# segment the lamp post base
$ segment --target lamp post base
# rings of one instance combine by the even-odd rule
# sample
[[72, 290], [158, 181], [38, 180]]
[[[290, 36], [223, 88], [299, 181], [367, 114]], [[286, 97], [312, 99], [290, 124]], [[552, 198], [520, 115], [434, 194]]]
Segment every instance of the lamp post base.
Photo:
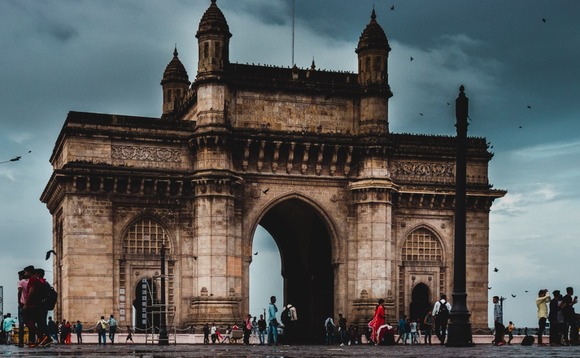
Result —
[[450, 322], [448, 326], [448, 336], [446, 346], [449, 347], [470, 347], [474, 346], [472, 336], [471, 324], [468, 322]]

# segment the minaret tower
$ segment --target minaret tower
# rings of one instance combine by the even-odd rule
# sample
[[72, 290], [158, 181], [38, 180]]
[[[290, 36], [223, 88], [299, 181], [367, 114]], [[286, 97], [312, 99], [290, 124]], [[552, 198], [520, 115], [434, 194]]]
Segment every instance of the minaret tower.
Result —
[[356, 49], [358, 56], [358, 81], [361, 86], [362, 93], [361, 104], [360, 134], [384, 134], [388, 133], [388, 100], [392, 95], [388, 81], [388, 54], [391, 50], [388, 41], [387, 37], [381, 26], [377, 23], [376, 18], [375, 10], [373, 9], [370, 22], [360, 36], [358, 45]]
[[242, 282], [243, 265], [249, 266], [251, 255], [242, 256], [241, 232], [236, 230], [241, 224], [241, 210], [236, 208], [236, 197], [241, 180], [233, 173], [232, 152], [230, 141], [231, 129], [227, 119], [227, 110], [230, 97], [229, 88], [225, 79], [229, 62], [229, 41], [231, 35], [226, 19], [214, 0], [213, 0], [201, 19], [197, 33], [199, 55], [197, 76], [193, 86], [197, 98], [195, 118], [196, 124], [190, 143], [195, 160], [193, 178], [195, 185], [193, 230], [195, 239], [192, 246], [194, 272], [191, 305], [191, 325], [201, 325], [207, 322], [214, 322], [221, 325], [242, 320], [243, 293], [246, 282]]
[[[393, 277], [393, 263], [396, 259], [394, 253], [395, 246], [392, 236], [392, 194], [397, 191], [397, 186], [391, 181], [388, 169], [388, 99], [393, 95], [388, 84], [387, 61], [390, 48], [385, 33], [376, 20], [376, 15], [373, 8], [370, 22], [361, 35], [356, 51], [358, 55], [359, 71], [358, 80], [360, 87], [360, 112], [359, 135], [362, 141], [368, 144], [360, 158], [358, 177], [349, 187], [352, 197], [355, 220], [354, 247], [358, 247], [354, 256], [351, 284], [354, 290], [351, 297], [360, 297], [353, 302], [353, 311], [351, 316], [354, 321], [365, 319], [373, 314], [377, 299], [382, 298], [386, 300], [385, 305], [386, 313], [391, 317], [395, 316]], [[373, 280], [368, 279], [368, 272], [373, 272]]]
[[177, 105], [180, 103], [187, 93], [190, 83], [187, 72], [181, 61], [179, 59], [177, 50], [175, 47], [173, 54], [173, 59], [170, 61], [165, 70], [161, 81], [161, 85], [163, 89], [163, 100], [162, 117], [166, 118], [175, 110]]

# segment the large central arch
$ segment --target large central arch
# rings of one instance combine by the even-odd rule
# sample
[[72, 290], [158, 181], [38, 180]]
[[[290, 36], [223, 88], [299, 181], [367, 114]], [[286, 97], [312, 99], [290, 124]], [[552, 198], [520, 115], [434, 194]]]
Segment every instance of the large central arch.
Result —
[[332, 243], [331, 232], [327, 221], [313, 205], [298, 197], [292, 197], [277, 202], [264, 213], [258, 224], [265, 228], [272, 236], [280, 251], [284, 293], [283, 302], [278, 301], [281, 312], [281, 306], [289, 303], [297, 307], [298, 317], [298, 327], [294, 334], [293, 340], [307, 343], [322, 342], [324, 319], [333, 314], [334, 308], [334, 272], [332, 262]]

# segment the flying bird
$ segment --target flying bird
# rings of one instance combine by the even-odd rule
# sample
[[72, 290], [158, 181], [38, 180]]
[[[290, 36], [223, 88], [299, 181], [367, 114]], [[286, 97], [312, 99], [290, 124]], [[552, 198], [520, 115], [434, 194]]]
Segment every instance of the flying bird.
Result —
[[50, 258], [51, 254], [55, 255], [56, 257], [56, 252], [52, 249], [46, 252], [45, 260], [48, 260]]
[[410, 62], [411, 62], [415, 59], [413, 57], [410, 57]]
[[420, 116], [423, 116], [423, 113], [419, 113]]
[[488, 290], [491, 290], [492, 288], [493, 287], [489, 287], [488, 285]]
[[254, 252], [254, 255], [258, 255], [258, 252]]
[[542, 22], [546, 23], [546, 19], [544, 18], [542, 18]]
[[264, 190], [262, 190], [260, 191], [264, 194], [267, 194], [269, 190], [269, 188], [268, 188]]
[[527, 108], [530, 109], [533, 107], [531, 105], [527, 105]]
[[524, 292], [528, 293], [530, 291], [526, 290]]
[[499, 271], [498, 268], [494, 268], [494, 272], [498, 272]]
[[448, 103], [447, 101], [447, 105], [450, 105], [449, 101]]
[[524, 127], [520, 126], [519, 125], [519, 129], [522, 129]]
[[390, 8], [391, 11], [394, 11], [395, 10], [395, 6], [393, 4]]
[[515, 298], [516, 296], [517, 295], [511, 294], [511, 296]]

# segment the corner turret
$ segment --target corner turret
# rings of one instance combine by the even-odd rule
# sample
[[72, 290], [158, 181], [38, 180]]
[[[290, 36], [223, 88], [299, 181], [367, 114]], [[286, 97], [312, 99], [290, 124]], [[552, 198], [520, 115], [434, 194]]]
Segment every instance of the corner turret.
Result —
[[212, 0], [210, 6], [206, 11], [200, 21], [196, 37], [198, 40], [198, 73], [197, 80], [216, 78], [220, 78], [229, 62], [229, 40], [232, 35], [224, 15], [217, 5], [216, 0]]
[[162, 118], [169, 116], [185, 96], [188, 90], [190, 83], [187, 72], [181, 61], [179, 59], [177, 49], [175, 48], [173, 53], [173, 57], [167, 66], [164, 72], [163, 77], [160, 83], [163, 89], [163, 99]]
[[388, 81], [388, 53], [391, 51], [386, 34], [376, 20], [375, 10], [373, 8], [371, 16], [371, 20], [362, 33], [359, 39], [358, 45], [355, 51], [358, 56], [358, 81], [361, 87], [361, 106], [360, 129], [360, 134], [384, 134], [388, 133], [388, 100], [392, 95]]

